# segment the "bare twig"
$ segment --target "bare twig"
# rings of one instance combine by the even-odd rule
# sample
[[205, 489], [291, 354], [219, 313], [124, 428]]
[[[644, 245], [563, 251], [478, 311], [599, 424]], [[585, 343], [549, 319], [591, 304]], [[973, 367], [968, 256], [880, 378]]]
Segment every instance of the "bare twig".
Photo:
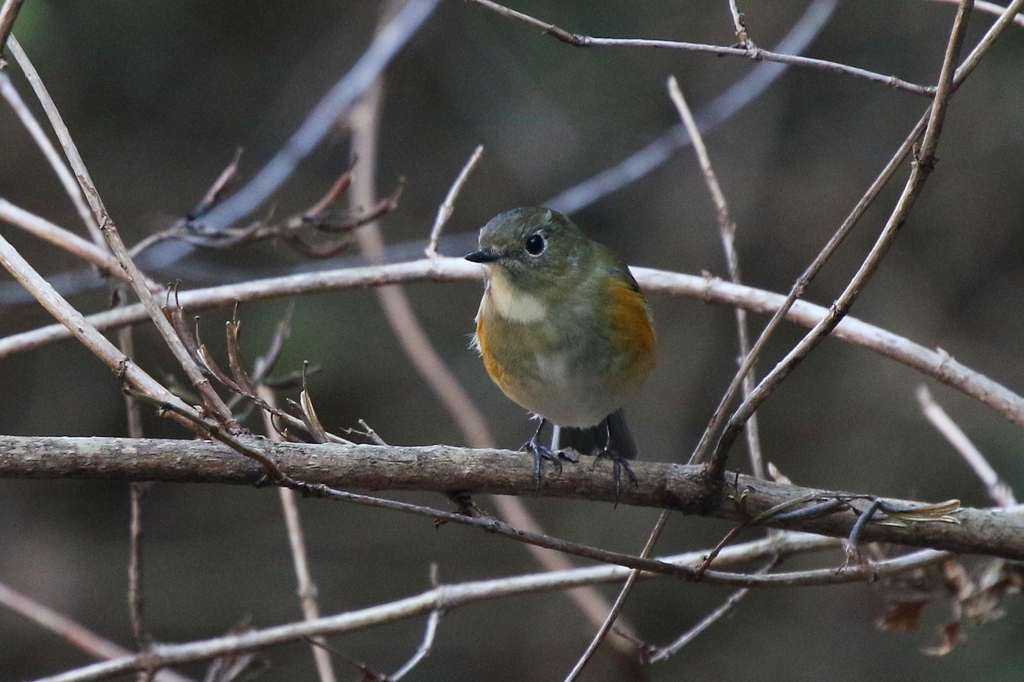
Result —
[[726, 455], [740, 428], [775, 387], [830, 333], [849, 310], [877, 269], [906, 220], [936, 162], [935, 151], [949, 101], [954, 91], [954, 72], [964, 38], [973, 0], [963, 0], [956, 15], [944, 58], [934, 99], [920, 148], [903, 191], [875, 244], [850, 282], [830, 308], [830, 314], [811, 330], [760, 383], [751, 396], [740, 405], [726, 424], [711, 459], [710, 469], [715, 478], [723, 473]]
[[[692, 627], [681, 635], [673, 642], [650, 653], [647, 660], [651, 663], [661, 662], [671, 657], [705, 631], [712, 625], [726, 615], [750, 592], [750, 588], [741, 588], [733, 593], [721, 604]], [[777, 559], [773, 557], [769, 562], [760, 572], [765, 572], [777, 563]]]
[[[784, 303], [774, 311], [773, 317], [765, 327], [747, 358], [727, 389], [690, 459], [691, 463], [701, 461], [712, 437], [723, 421], [727, 410], [738, 390], [741, 382], [770, 336], [795, 300], [801, 296], [809, 283], [858, 221], [913, 148], [924, 131], [931, 114], [931, 105], [894, 155], [823, 249], [794, 284]], [[996, 38], [1024, 4], [1024, 0], [1015, 0], [1003, 12], [1000, 17], [990, 28], [957, 70], [953, 79], [953, 89], [959, 86], [991, 46]]]
[[[384, 313], [403, 349], [417, 370], [440, 400], [470, 444], [476, 447], [485, 447], [494, 444], [483, 417], [433, 346], [418, 319], [405, 293], [399, 287], [379, 287], [377, 293]], [[373, 179], [375, 175], [377, 115], [382, 87], [377, 83], [353, 109], [350, 119], [353, 135], [353, 152], [359, 158], [360, 172], [353, 179], [350, 200], [354, 206], [371, 204], [374, 199]], [[372, 263], [384, 263], [384, 242], [377, 223], [370, 223], [356, 235], [362, 254]]]
[[[291, 489], [282, 487], [278, 490], [297, 582], [300, 605], [306, 621], [312, 621], [320, 617], [316, 586], [309, 570], [308, 555], [298, 507], [296, 493]], [[321, 638], [314, 638], [311, 648], [320, 682], [334, 682], [336, 678], [332, 664], [329, 650], [324, 647], [325, 641]], [[267, 411], [261, 411], [265, 432], [271, 441], [281, 441], [280, 436], [273, 423], [273, 415]], [[264, 385], [258, 388], [260, 398], [271, 405], [275, 403], [275, 393]]]
[[[145, 648], [149, 640], [144, 618], [142, 520], [142, 501], [153, 482], [133, 482], [129, 484], [130, 502], [129, 550], [127, 603], [130, 623], [138, 648]], [[128, 436], [132, 438], [140, 438], [144, 436], [140, 404], [129, 392], [124, 392], [124, 398], [126, 410]], [[124, 327], [118, 330], [118, 347], [125, 357], [131, 358], [135, 356], [133, 332], [132, 327]], [[123, 291], [117, 297], [123, 301]]]
[[195, 431], [206, 433], [243, 455], [258, 462], [276, 483], [299, 485], [282, 474], [273, 461], [265, 457], [260, 450], [249, 447], [222, 429], [219, 423], [210, 423], [196, 410], [188, 405], [151, 377], [126, 356], [94, 327], [28, 264], [14, 248], [0, 234], [0, 263], [21, 284], [82, 343], [132, 389], [137, 391], [136, 397], [143, 398], [160, 408], [163, 413]]
[[98, 227], [103, 223], [106, 211], [88, 171], [53, 100], [32, 63], [16, 39], [12, 36], [9, 42], [11, 51], [44, 110], [78, 182], [80, 188], [91, 209], [94, 220], [85, 223], [96, 246], [103, 249], [108, 248]]
[[728, 410], [739, 390], [745, 377], [752, 368], [761, 351], [778, 326], [788, 315], [809, 284], [837, 249], [892, 177], [923, 131], [927, 117], [922, 117], [900, 147], [815, 258], [798, 278], [779, 307], [773, 311], [772, 317], [766, 325], [727, 388], [690, 458], [690, 464], [702, 461], [712, 439], [727, 416]]
[[426, 257], [438, 257], [437, 247], [441, 232], [454, 210], [454, 203], [469, 175], [483, 154], [483, 145], [478, 145], [452, 185], [444, 201], [439, 208], [431, 231], [428, 245], [425, 251]]
[[6, 0], [0, 8], [0, 58], [2, 58], [2, 52], [24, 0]]
[[[594, 627], [600, 627], [610, 612], [612, 606], [602, 593], [587, 584], [568, 589], [567, 594]], [[519, 497], [495, 494], [492, 499], [502, 519], [513, 526], [531, 533], [542, 534], [544, 530]], [[547, 572], [556, 572], [573, 570], [573, 564], [568, 557], [548, 548], [528, 545], [531, 555]], [[632, 655], [633, 647], [628, 638], [620, 635], [616, 630], [607, 641], [621, 657]], [[632, 633], [632, 625], [620, 620], [618, 629], [627, 633]]]
[[[644, 176], [665, 162], [675, 152], [691, 143], [682, 124], [677, 124], [661, 136], [617, 164], [566, 190], [542, 204], [562, 213], [570, 214], [594, 203]], [[760, 95], [789, 67], [777, 62], [760, 62], [750, 73], [713, 100], [696, 118], [701, 130], [705, 133], [729, 118]], [[774, 52], [801, 54], [821, 31], [836, 8], [838, 0], [814, 0], [784, 38], [775, 47]]]
[[[636, 581], [640, 575], [641, 571], [635, 569], [631, 571], [601, 626], [595, 634], [587, 648], [565, 679], [565, 682], [572, 682], [577, 679], [580, 673], [596, 652], [598, 647], [611, 630], [633, 588]], [[669, 510], [663, 510], [651, 532], [639, 556], [643, 558], [648, 557], [666, 525], [669, 515]]]
[[151, 396], [158, 401], [176, 407], [186, 413], [195, 414], [191, 408], [156, 381], [122, 353], [46, 282], [20, 255], [4, 238], [0, 235], [0, 264], [6, 269], [55, 317], [85, 346], [131, 386]]
[[[116, 258], [112, 257], [106, 248], [101, 248], [71, 232], [17, 206], [0, 197], [0, 218], [60, 248], [91, 263], [106, 272], [127, 281], [127, 277]], [[155, 288], [155, 283], [148, 283]]]
[[[915, 146], [930, 119], [932, 109], [930, 105], [915, 127], [830, 240], [803, 274], [796, 281], [784, 303], [774, 311], [774, 315], [762, 332], [749, 355], [729, 386], [690, 459], [691, 463], [701, 461], [711, 438], [723, 421], [728, 407], [739, 389], [740, 383], [774, 330], [795, 300], [801, 296], [806, 287], [871, 204], [905, 158]], [[1015, 16], [1017, 11], [1024, 5], [1024, 0], [1014, 0], [989, 29], [955, 73], [952, 84], [955, 91], [992, 45], [995, 39]]]
[[[440, 586], [416, 596], [360, 610], [323, 618], [316, 621], [294, 623], [183, 644], [154, 646], [151, 652], [84, 667], [42, 679], [36, 682], [88, 682], [135, 670], [142, 670], [205, 659], [235, 652], [252, 650], [316, 635], [345, 633], [364, 629], [373, 626], [421, 616], [442, 608], [450, 610], [467, 604], [551, 588], [551, 574], [538, 575]], [[876, 570], [893, 562], [882, 562], [875, 565]], [[835, 579], [837, 573], [825, 571]], [[855, 569], [839, 569], [845, 573]]]
[[542, 21], [489, 0], [471, 0], [476, 3], [509, 18], [518, 20], [540, 29], [546, 34], [575, 47], [648, 47], [673, 49], [742, 57], [754, 60], [773, 61], [790, 65], [816, 68], [859, 77], [897, 89], [920, 95], [931, 96], [935, 91], [933, 87], [914, 84], [892, 76], [888, 76], [844, 64], [829, 61], [773, 52], [752, 46], [748, 47], [728, 47], [678, 41], [639, 39], [600, 38], [572, 33], [556, 26]]
[[754, 48], [754, 43], [750, 40], [744, 14], [739, 11], [736, 0], [728, 0], [729, 7], [733, 22], [735, 33], [739, 46], [747, 49]]
[[[410, 262], [294, 275], [182, 292], [175, 301], [185, 309], [198, 310], [248, 301], [290, 296], [304, 293], [399, 283], [430, 282], [479, 281], [483, 275], [479, 267], [460, 258], [441, 257]], [[860, 346], [905, 365], [988, 405], [1013, 423], [1024, 426], [1024, 398], [995, 381], [967, 367], [941, 349], [930, 349], [901, 336], [851, 317], [845, 317], [831, 334], [834, 338]], [[631, 266], [631, 271], [647, 293], [694, 298], [706, 303], [743, 307], [753, 312], [770, 315], [779, 311], [787, 300], [785, 296], [712, 278]], [[59, 323], [0, 339], [0, 359], [72, 336], [68, 329]], [[144, 307], [134, 305], [88, 316], [85, 320], [96, 329], [105, 330], [148, 320]], [[828, 315], [828, 309], [805, 301], [794, 301], [785, 316], [788, 321], [812, 328]]]
[[[365, 225], [370, 224], [397, 207], [403, 188], [401, 181], [391, 196], [382, 199], [360, 212], [329, 210], [329, 204], [337, 199], [338, 193], [347, 188], [351, 181], [351, 172], [347, 171], [338, 178], [325, 195], [312, 207], [280, 222], [269, 218], [255, 221], [243, 227], [228, 227], [216, 233], [194, 234], [188, 220], [181, 220], [166, 230], [149, 236], [130, 250], [133, 257], [147, 248], [166, 239], [176, 239], [192, 245], [210, 249], [231, 249], [242, 245], [271, 240], [282, 243], [311, 258], [328, 258], [350, 248], [354, 242], [350, 233]], [[304, 236], [308, 233], [331, 236], [328, 240], [310, 241]]]
[[[954, 89], [960, 85], [963, 81], [977, 66], [984, 55], [988, 52], [995, 40], [1009, 24], [1019, 17], [1018, 13], [1024, 5], [1024, 0], [1013, 0], [1003, 11], [997, 20], [988, 30], [971, 52], [956, 69], [953, 84]], [[960, 0], [962, 6], [964, 0]]]
[[[736, 225], [731, 217], [727, 202], [711, 163], [710, 158], [697, 125], [675, 77], [671, 75], [668, 81], [669, 94], [677, 109], [690, 137], [704, 177], [716, 209], [716, 214], [730, 281], [739, 285], [742, 279], [735, 244]], [[757, 478], [765, 478], [765, 473], [756, 415], [751, 416], [745, 428], [752, 471]], [[735, 310], [739, 352], [737, 363], [742, 368], [746, 359], [750, 354], [749, 332], [746, 311], [738, 306]], [[748, 399], [754, 387], [755, 375], [752, 367], [743, 375], [742, 384], [744, 397]]]
[[343, 113], [367, 89], [434, 10], [438, 0], [410, 0], [388, 25], [382, 29], [356, 63], [331, 89], [310, 113], [286, 144], [248, 184], [205, 215], [194, 227], [201, 232], [215, 233], [243, 218], [258, 208], [294, 171], [302, 160], [317, 146]]
[[[142, 529], [142, 500], [151, 485], [147, 482], [132, 482], [129, 486], [130, 498], [129, 557], [128, 572], [129, 584], [127, 598], [130, 625], [137, 644], [141, 649], [148, 644], [149, 637], [145, 626], [144, 611]], [[138, 412], [137, 401], [130, 395], [125, 396], [126, 401], [132, 401], [131, 411]]]
[[436, 632], [442, 613], [441, 609], [434, 609], [429, 615], [427, 621], [422, 642], [412, 657], [398, 670], [387, 678], [388, 682], [397, 682], [403, 678], [421, 662], [429, 653], [432, 647]]
[[[43, 605], [27, 596], [16, 591], [5, 584], [0, 583], [0, 604], [30, 620], [45, 629], [55, 634], [79, 649], [99, 659], [109, 659], [133, 656], [132, 652], [98, 635], [76, 621]], [[156, 682], [192, 682], [190, 679], [172, 671], [162, 670], [155, 675]]]
[[[567, 586], [619, 582], [631, 571], [617, 566], [607, 565], [499, 579], [478, 584], [480, 598], [497, 598], [544, 590], [563, 589]], [[101, 657], [130, 656], [130, 652], [97, 638], [95, 646], [90, 640], [96, 637], [77, 624], [0, 585], [0, 602], [59, 634], [68, 632], [67, 636], [73, 642], [81, 642], [87, 651]], [[719, 566], [749, 561], [773, 553], [790, 554], [838, 547], [838, 540], [796, 533], [782, 535], [770, 541], [759, 540], [726, 548], [715, 564]], [[707, 551], [697, 551], [663, 558], [665, 561], [687, 565], [696, 565]], [[163, 682], [189, 682], [171, 671], [160, 671], [157, 678]], [[487, 583], [504, 590], [504, 594], [497, 594], [487, 597]], [[643, 573], [642, 578], [652, 578], [652, 574]]]
[[741, 588], [732, 594], [720, 605], [670, 644], [655, 651], [649, 658], [649, 662], [654, 663], [666, 660], [688, 644], [712, 625], [726, 615], [750, 592], [750, 588]]
[[98, 223], [85, 201], [83, 193], [78, 183], [58, 153], [50, 140], [11, 82], [9, 75], [4, 71], [0, 71], [0, 94], [5, 98], [35, 142], [57, 176], [76, 209], [80, 217], [90, 232], [99, 232]]
[[[235, 150], [232, 159], [216, 179], [190, 214], [189, 219], [194, 219], [204, 214], [221, 201], [226, 191], [235, 183], [241, 157], [244, 150], [240, 147]], [[133, 257], [137, 253], [133, 247]]]
[[131, 257], [113, 222], [108, 217], [101, 226], [101, 230], [109, 246], [129, 277], [129, 281], [164, 341], [184, 370], [190, 381], [202, 397], [205, 408], [213, 415], [234, 430], [240, 429], [230, 410], [213, 388], [201, 369], [186, 348], [183, 338], [179, 336], [169, 319], [165, 316], [151, 291], [146, 287], [144, 277]]
[[982, 454], [963, 431], [948, 415], [945, 411], [932, 397], [926, 386], [921, 385], [915, 393], [924, 415], [965, 460], [985, 486], [990, 498], [1001, 507], [1008, 508], [1017, 504], [1011, 487], [1001, 479]]
[[[14, 88], [6, 72], [0, 72], [0, 92], [11, 105], [58, 176], [66, 192], [76, 207], [83, 221], [91, 230], [98, 229], [127, 275], [130, 283], [169, 347], [179, 361], [195, 387], [200, 392], [208, 409], [230, 425], [233, 420], [231, 414], [184, 348], [173, 329], [160, 310], [150, 289], [151, 284], [134, 263], [122, 241], [113, 222], [106, 213], [82, 163], [78, 173], [79, 181], [74, 178], [35, 119]], [[86, 205], [85, 195], [92, 197], [92, 208]], [[81, 161], [76, 151], [68, 156]], [[68, 135], [65, 142], [74, 150]], [[79, 182], [85, 186], [85, 192]]]
[[[990, 14], [999, 15], [1003, 15], [1007, 7], [992, 2], [988, 2], [984, 0], [975, 0], [974, 6], [976, 10]], [[1024, 14], [1017, 14], [1012, 17], [1012, 21], [1024, 28]], [[934, 1], [944, 2], [948, 4], [959, 4], [960, 0], [936, 0]]]

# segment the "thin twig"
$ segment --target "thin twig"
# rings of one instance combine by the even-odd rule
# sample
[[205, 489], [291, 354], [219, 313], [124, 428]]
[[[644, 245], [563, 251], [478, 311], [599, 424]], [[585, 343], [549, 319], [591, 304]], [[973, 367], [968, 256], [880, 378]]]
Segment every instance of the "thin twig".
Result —
[[425, 251], [426, 256], [432, 258], [438, 256], [437, 247], [441, 232], [454, 210], [454, 203], [469, 175], [481, 157], [484, 149], [483, 145], [478, 145], [452, 185], [444, 201], [439, 208], [430, 235], [429, 241]]
[[[675, 152], [691, 143], [682, 124], [677, 124], [655, 140], [611, 167], [606, 169], [551, 198], [542, 205], [563, 213], [572, 214], [642, 178], [669, 159]], [[760, 62], [750, 73], [717, 97], [696, 116], [700, 129], [706, 133], [732, 116], [760, 95], [788, 69], [788, 65], [775, 62]], [[775, 47], [773, 51], [794, 54], [801, 54], [818, 35], [834, 12], [839, 0], [814, 0], [784, 38]]]
[[[726, 615], [745, 597], [749, 594], [751, 588], [741, 588], [733, 593], [720, 605], [670, 644], [655, 650], [647, 659], [649, 663], [661, 662], [671, 657], [701, 634], [716, 622]], [[759, 572], [766, 572], [777, 563], [777, 558], [773, 557]]]
[[0, 197], [0, 218], [66, 251], [91, 263], [105, 272], [127, 281], [127, 275], [120, 266], [119, 262], [112, 256], [106, 248], [101, 248], [65, 229], [43, 218], [21, 208]]
[[76, 209], [81, 219], [91, 233], [99, 229], [96, 219], [86, 203], [80, 186], [58, 153], [50, 140], [11, 82], [10, 77], [5, 71], [0, 71], [0, 92], [14, 111], [54, 171]]
[[[377, 293], [383, 312], [407, 356], [452, 417], [469, 444], [475, 447], [486, 447], [492, 445], [493, 441], [482, 415], [434, 347], [418, 319], [406, 294], [400, 287], [378, 287]], [[369, 205], [374, 201], [373, 179], [375, 175], [377, 122], [382, 87], [376, 83], [352, 110], [350, 120], [353, 136], [353, 153], [359, 158], [360, 172], [354, 176], [350, 196], [352, 206]], [[376, 222], [367, 225], [356, 234], [357, 241], [365, 258], [372, 263], [384, 264], [384, 241]]]
[[388, 25], [381, 30], [353, 67], [329, 90], [288, 141], [248, 184], [202, 217], [194, 227], [203, 232], [216, 233], [250, 214], [268, 199], [286, 179], [290, 177], [303, 159], [317, 146], [336, 124], [337, 120], [376, 79], [397, 53], [418, 30], [433, 11], [439, 0], [410, 0]]
[[0, 59], [2, 59], [2, 52], [24, 0], [6, 0], [0, 8]]
[[952, 445], [968, 464], [984, 485], [990, 498], [1001, 507], [1008, 508], [1017, 504], [1011, 487], [1001, 479], [983, 455], [964, 432], [932, 397], [926, 386], [922, 385], [915, 392], [923, 414], [948, 442]]
[[[551, 589], [549, 574], [441, 586], [415, 596], [310, 622], [299, 622], [184, 644], [157, 645], [148, 653], [92, 665], [41, 679], [36, 682], [90, 682], [123, 673], [206, 659], [237, 652], [252, 650], [316, 635], [339, 634], [425, 615], [439, 608], [450, 610], [464, 605], [507, 596]], [[907, 570], [907, 565], [919, 565], [923, 559], [933, 563], [948, 554], [918, 552], [917, 563], [895, 560], [875, 564], [873, 568], [879, 571], [879, 576], [888, 574], [887, 567], [897, 561], [901, 570]], [[833, 580], [843, 573], [866, 571], [859, 567], [823, 571]]]
[[[145, 626], [144, 613], [142, 523], [142, 501], [153, 482], [131, 482], [129, 486], [130, 498], [129, 551], [127, 607], [133, 635], [139, 648], [144, 649], [149, 644], [149, 636]], [[142, 438], [144, 434], [142, 422], [140, 403], [128, 392], [124, 392], [128, 435], [132, 438]], [[133, 331], [132, 327], [124, 327], [118, 330], [118, 347], [125, 357], [135, 357]], [[124, 300], [124, 292], [120, 291], [118, 297], [123, 306]]]
[[[305, 293], [416, 282], [480, 281], [483, 275], [479, 267], [460, 258], [441, 257], [402, 263], [299, 274], [182, 292], [176, 298], [176, 303], [189, 310], [200, 310], [242, 302], [292, 296]], [[1011, 422], [1024, 426], [1024, 398], [997, 382], [967, 367], [941, 349], [931, 349], [896, 334], [847, 315], [832, 333], [832, 337], [862, 347], [907, 366], [991, 407]], [[705, 303], [743, 307], [752, 312], [770, 315], [778, 312], [788, 300], [785, 296], [712, 278], [633, 266], [631, 271], [646, 293], [693, 298]], [[73, 336], [63, 324], [56, 324], [24, 332], [0, 339], [0, 359]], [[85, 320], [95, 329], [106, 330], [147, 320], [149, 315], [139, 304], [88, 316]], [[813, 327], [828, 316], [828, 309], [805, 301], [795, 300], [784, 318], [806, 327]]]
[[739, 11], [736, 0], [728, 0], [728, 3], [733, 22], [736, 37], [740, 46], [747, 49], [754, 48], [754, 43], [750, 40], [744, 14]]
[[[131, 482], [129, 486], [130, 500], [129, 554], [128, 571], [129, 584], [127, 598], [130, 625], [137, 645], [141, 649], [148, 645], [149, 637], [145, 624], [144, 593], [143, 589], [142, 500], [145, 494], [152, 485], [147, 482]], [[137, 401], [131, 396], [126, 394], [125, 399], [132, 402], [132, 410], [138, 412]]]
[[729, 409], [742, 384], [743, 380], [751, 370], [759, 355], [778, 326], [789, 314], [810, 283], [835, 252], [892, 177], [923, 132], [927, 117], [923, 116], [899, 148], [825, 245], [794, 283], [781, 305], [773, 311], [772, 317], [763, 329], [754, 345], [724, 393], [688, 462], [695, 463], [702, 461], [714, 435], [725, 420]]
[[[77, 648], [99, 659], [111, 659], [132, 656], [132, 652], [98, 635], [83, 625], [62, 614], [55, 611], [0, 582], [0, 604], [60, 637]], [[193, 682], [190, 679], [170, 670], [160, 670], [155, 677], [156, 682]]]
[[971, 52], [956, 69], [953, 81], [954, 91], [973, 70], [974, 70], [991, 47], [996, 39], [1008, 25], [1018, 17], [1018, 13], [1024, 5], [1024, 0], [1015, 0], [1007, 6]]
[[575, 47], [645, 47], [675, 49], [722, 55], [737, 56], [759, 61], [772, 61], [791, 65], [816, 68], [859, 77], [918, 95], [931, 96], [935, 91], [933, 87], [914, 84], [892, 76], [888, 76], [844, 64], [829, 61], [773, 52], [752, 46], [748, 47], [728, 47], [678, 41], [638, 39], [601, 38], [572, 33], [552, 24], [547, 23], [489, 0], [471, 0], [476, 3], [506, 17], [518, 20], [541, 29], [546, 34]]
[[108, 340], [46, 282], [0, 234], [0, 264], [20, 283], [89, 350], [100, 359], [131, 388], [137, 391], [136, 397], [143, 398], [159, 407], [163, 413], [195, 431], [206, 434], [228, 445], [237, 452], [259, 463], [275, 482], [295, 484], [282, 473], [273, 461], [264, 456], [260, 450], [249, 447], [219, 427], [221, 423], [209, 423], [200, 413], [157, 382]]
[[183, 341], [163, 312], [155, 297], [145, 284], [145, 278], [131, 257], [114, 223], [108, 217], [101, 226], [101, 230], [109, 246], [129, 277], [129, 281], [164, 341], [183, 369], [191, 382], [202, 398], [205, 408], [233, 430], [241, 430], [230, 410], [213, 388], [209, 380], [188, 351]]
[[[631, 571], [601, 626], [595, 634], [587, 648], [565, 679], [565, 682], [572, 682], [577, 679], [580, 673], [596, 652], [598, 648], [611, 629], [619, 615], [641, 572], [635, 569]], [[663, 510], [655, 524], [639, 556], [643, 558], [648, 557], [666, 525], [669, 515], [669, 510]]]
[[[281, 486], [278, 490], [297, 582], [300, 605], [306, 622], [321, 617], [317, 598], [318, 592], [309, 569], [308, 554], [300, 517], [295, 491]], [[314, 637], [311, 643], [311, 648], [320, 682], [334, 682], [336, 678], [329, 651], [326, 647], [323, 638]], [[273, 422], [273, 414], [265, 410], [261, 410], [265, 434], [270, 440], [279, 442], [281, 438]], [[276, 399], [274, 391], [262, 384], [257, 389], [261, 398], [268, 404], [273, 406]]]
[[[6, 72], [0, 72], [0, 92], [13, 108], [56, 173], [68, 195], [72, 200], [84, 222], [91, 230], [97, 228], [127, 275], [130, 283], [172, 352], [181, 364], [192, 383], [201, 394], [208, 409], [229, 424], [233, 421], [231, 414], [187, 352], [168, 321], [160, 310], [150, 289], [151, 284], [132, 260], [113, 222], [104, 210], [94, 187], [89, 183], [85, 192], [58, 154], [52, 144], [18, 94]], [[99, 221], [85, 201], [86, 193], [91, 196], [95, 208], [100, 217]], [[78, 177], [85, 178], [89, 176], [83, 165]]]
[[82, 192], [92, 211], [94, 222], [87, 221], [86, 225], [96, 246], [106, 251], [107, 247], [99, 228], [107, 214], [98, 192], [71, 136], [53, 100], [32, 63], [16, 39], [12, 35], [9, 44], [12, 54], [27, 79], [49, 120]]
[[[858, 221], [916, 144], [925, 129], [931, 114], [930, 105], [900, 147], [830, 240], [794, 284], [784, 303], [774, 311], [773, 317], [765, 327], [747, 358], [727, 389], [689, 461], [695, 463], [702, 460], [711, 438], [721, 425], [727, 410], [739, 389], [742, 379], [752, 366], [762, 348], [795, 301], [799, 298], [817, 273]], [[960, 85], [992, 45], [995, 39], [1015, 16], [1018, 9], [1024, 5], [1024, 0], [1016, 0], [1002, 12], [999, 19], [990, 28], [957, 70], [953, 79], [953, 89]], [[962, 0], [949, 0], [957, 3]]]
[[716, 622], [726, 615], [750, 592], [750, 588], [741, 588], [733, 593], [720, 605], [670, 644], [658, 649], [648, 660], [651, 664], [666, 660], [687, 645]]
[[[976, 10], [987, 13], [1000, 16], [1004, 14], [1006, 7], [992, 2], [988, 2], [984, 0], [975, 0], [974, 6]], [[1024, 14], [1017, 14], [1012, 17], [1012, 21], [1024, 28]], [[961, 0], [934, 0], [950, 4], [959, 4]]]
[[935, 151], [951, 96], [955, 91], [953, 81], [955, 68], [963, 42], [973, 0], [963, 0], [956, 15], [945, 53], [934, 100], [921, 144], [904, 189], [878, 239], [854, 276], [830, 308], [830, 314], [811, 330], [760, 383], [751, 396], [740, 405], [726, 424], [711, 459], [710, 470], [712, 477], [718, 477], [723, 473], [727, 452], [742, 426], [774, 388], [829, 334], [846, 314], [876, 271], [905, 222], [936, 162]]
[[[670, 75], [668, 82], [668, 90], [690, 137], [707, 186], [716, 209], [716, 214], [730, 281], [739, 285], [742, 279], [735, 244], [736, 224], [732, 219], [724, 193], [721, 189], [701, 134], [675, 77]], [[765, 473], [756, 414], [750, 419], [745, 428], [752, 471], [757, 478], [765, 478]], [[739, 352], [737, 362], [741, 369], [750, 353], [749, 332], [746, 311], [738, 306], [735, 310]], [[752, 366], [743, 376], [742, 383], [744, 398], [748, 398], [753, 390], [756, 376]]]
[[14, 248], [0, 234], [0, 264], [6, 269], [63, 325], [94, 354], [132, 387], [151, 396], [159, 402], [174, 406], [186, 413], [192, 413], [192, 408], [179, 399], [122, 353], [94, 327], [28, 264]]
[[414, 655], [398, 670], [387, 678], [388, 682], [398, 682], [416, 667], [429, 653], [433, 645], [437, 629], [442, 613], [441, 609], [434, 609], [429, 615], [425, 629], [423, 640]]
[[[711, 438], [723, 421], [728, 408], [739, 389], [740, 383], [778, 324], [817, 273], [871, 204], [922, 135], [931, 115], [931, 104], [909, 135], [845, 220], [823, 249], [794, 284], [784, 303], [775, 310], [772, 318], [762, 332], [749, 355], [726, 391], [689, 461], [695, 463], [702, 460]], [[993, 24], [957, 70], [953, 79], [953, 90], [960, 85], [990, 48], [995, 39], [1015, 16], [1019, 8], [1024, 5], [1024, 0], [1015, 0], [1003, 12], [998, 20]]]

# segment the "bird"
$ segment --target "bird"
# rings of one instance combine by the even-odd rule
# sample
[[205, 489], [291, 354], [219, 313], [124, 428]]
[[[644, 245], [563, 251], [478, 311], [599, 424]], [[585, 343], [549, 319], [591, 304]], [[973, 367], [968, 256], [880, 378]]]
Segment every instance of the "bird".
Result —
[[[654, 369], [656, 341], [650, 308], [623, 259], [609, 248], [589, 239], [566, 215], [541, 207], [524, 207], [502, 212], [479, 230], [478, 250], [465, 256], [467, 260], [485, 265], [485, 288], [476, 318], [476, 328], [471, 345], [481, 354], [488, 375], [507, 397], [535, 415], [540, 422], [532, 438], [521, 448], [534, 454], [534, 478], [540, 486], [542, 459], [560, 465], [559, 456], [572, 460], [571, 451], [612, 459], [617, 497], [623, 468], [635, 485], [637, 480], [627, 461], [637, 457], [637, 447], [624, 419], [623, 404], [638, 393]], [[539, 440], [546, 423], [554, 425], [550, 448]]]

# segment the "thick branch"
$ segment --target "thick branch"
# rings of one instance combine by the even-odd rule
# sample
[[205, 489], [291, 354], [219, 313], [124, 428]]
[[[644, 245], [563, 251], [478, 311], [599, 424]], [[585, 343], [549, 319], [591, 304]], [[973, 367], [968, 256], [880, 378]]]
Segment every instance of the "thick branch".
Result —
[[[562, 472], [546, 472], [540, 492], [536, 490], [530, 455], [500, 450], [475, 450], [445, 446], [403, 447], [288, 444], [252, 439], [251, 445], [276, 461], [287, 475], [309, 483], [369, 490], [408, 490], [530, 495], [613, 502], [615, 495], [610, 463], [583, 457], [581, 464], [564, 464]], [[0, 436], [0, 478], [67, 478], [253, 484], [266, 477], [264, 469], [220, 444], [206, 441]], [[639, 484], [619, 493], [619, 504], [663, 508], [743, 522], [781, 504], [801, 505], [834, 498], [851, 499], [863, 509], [860, 496], [769, 482], [729, 472], [721, 489], [709, 483], [700, 467], [641, 461], [633, 465]], [[1024, 560], [1024, 515], [984, 509], [961, 508], [954, 516], [959, 523], [908, 521], [904, 527], [869, 523], [860, 535], [863, 540], [929, 547], [961, 553], [974, 553]], [[858, 516], [845, 507], [820, 518], [792, 517], [768, 521], [763, 525], [847, 538]], [[917, 503], [887, 499], [892, 508], [906, 509]]]

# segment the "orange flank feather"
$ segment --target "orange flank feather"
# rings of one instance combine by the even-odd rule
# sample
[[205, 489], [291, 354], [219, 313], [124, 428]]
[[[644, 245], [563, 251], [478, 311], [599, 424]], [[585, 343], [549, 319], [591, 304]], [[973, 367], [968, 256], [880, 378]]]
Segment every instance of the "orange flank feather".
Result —
[[476, 332], [473, 344], [480, 353], [484, 363], [486, 371], [490, 377], [503, 391], [507, 393], [506, 387], [508, 383], [505, 369], [495, 358], [493, 354], [488, 347], [485, 330], [484, 313], [477, 316], [476, 325]]
[[632, 355], [631, 362], [624, 363], [624, 369], [627, 376], [623, 377], [626, 382], [640, 385], [645, 381], [655, 364], [655, 348], [656, 342], [649, 309], [643, 296], [632, 283], [618, 278], [611, 278], [609, 286], [613, 300], [609, 309], [612, 338], [626, 354]]

